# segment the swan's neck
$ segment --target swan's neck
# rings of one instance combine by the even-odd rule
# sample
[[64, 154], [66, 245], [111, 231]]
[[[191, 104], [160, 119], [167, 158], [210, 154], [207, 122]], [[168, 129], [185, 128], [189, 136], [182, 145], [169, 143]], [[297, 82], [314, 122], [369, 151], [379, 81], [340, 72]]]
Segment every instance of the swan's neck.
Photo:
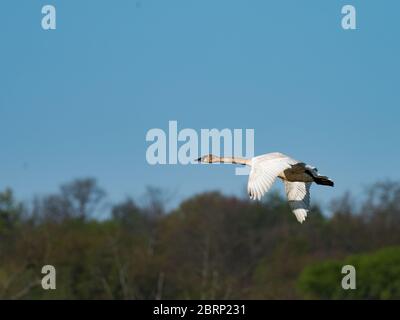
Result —
[[220, 157], [222, 158], [217, 157], [214, 162], [224, 163], [237, 164], [246, 165], [250, 165], [250, 160], [242, 158], [236, 157]]

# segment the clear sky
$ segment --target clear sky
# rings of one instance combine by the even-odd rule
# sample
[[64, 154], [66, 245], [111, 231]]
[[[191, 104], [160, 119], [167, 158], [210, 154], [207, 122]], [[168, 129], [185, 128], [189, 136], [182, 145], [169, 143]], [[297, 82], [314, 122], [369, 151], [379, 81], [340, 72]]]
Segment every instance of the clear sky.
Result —
[[[244, 1], [228, 0], [106, 0], [48, 0], [44, 1], [2, 0], [0, 4], [0, 189], [11, 186], [19, 198], [27, 200], [33, 196], [55, 191], [61, 183], [79, 177], [94, 176], [107, 189], [110, 200], [117, 201], [129, 194], [139, 199], [147, 184], [175, 190], [178, 200], [205, 190], [220, 190], [228, 194], [243, 194], [247, 176], [235, 176], [232, 168], [225, 166], [174, 165], [150, 166], [146, 161], [146, 132], [153, 127], [167, 130], [169, 120], [177, 120], [179, 129], [188, 128], [255, 128], [255, 154], [279, 151], [314, 165], [336, 181], [336, 189], [313, 187], [313, 199], [326, 202], [348, 190], [359, 196], [365, 186], [380, 179], [400, 179], [399, 165], [400, 71], [400, 2], [396, 0], [377, 1], [263, 0]], [[45, 31], [41, 28], [41, 7], [46, 4], [55, 5], [57, 12], [57, 30]], [[357, 11], [357, 30], [342, 30], [341, 25], [341, 7], [346, 4], [353, 4]]]

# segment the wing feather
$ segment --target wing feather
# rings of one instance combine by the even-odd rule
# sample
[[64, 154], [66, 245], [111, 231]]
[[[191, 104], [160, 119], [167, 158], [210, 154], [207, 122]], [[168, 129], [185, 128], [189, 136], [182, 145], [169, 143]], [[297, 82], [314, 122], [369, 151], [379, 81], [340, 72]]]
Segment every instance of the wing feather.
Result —
[[265, 159], [261, 158], [253, 158], [251, 169], [248, 182], [248, 193], [251, 199], [256, 200], [256, 199], [260, 200], [265, 193], [269, 191], [278, 175], [283, 171], [291, 167], [291, 164], [288, 158], [284, 157], [271, 159], [269, 158]]
[[286, 193], [287, 195], [288, 201], [292, 211], [295, 215], [297, 219], [300, 223], [304, 222], [306, 218], [310, 208], [310, 189], [311, 183], [297, 182], [292, 182], [284, 181]]

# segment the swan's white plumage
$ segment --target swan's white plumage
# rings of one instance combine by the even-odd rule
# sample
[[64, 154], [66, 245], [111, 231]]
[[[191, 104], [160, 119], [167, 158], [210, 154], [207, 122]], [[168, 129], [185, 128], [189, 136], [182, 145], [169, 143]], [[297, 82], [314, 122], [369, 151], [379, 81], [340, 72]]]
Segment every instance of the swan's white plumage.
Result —
[[252, 159], [252, 160], [248, 183], [248, 191], [250, 198], [254, 200], [256, 199], [260, 200], [264, 193], [266, 193], [270, 189], [273, 184], [275, 180], [281, 172], [291, 167], [290, 163], [288, 162], [286, 158], [276, 158], [256, 157]]
[[298, 221], [301, 223], [304, 222], [310, 209], [310, 189], [311, 183], [297, 182], [292, 182], [284, 181], [286, 194], [288, 199], [289, 204]]
[[325, 176], [319, 175], [318, 170], [314, 167], [298, 161], [283, 154], [275, 152], [266, 154], [249, 159], [245, 159], [236, 157], [220, 157], [209, 154], [196, 160], [204, 163], [229, 163], [246, 165], [251, 167], [248, 183], [248, 194], [252, 200], [260, 200], [265, 193], [271, 188], [277, 177], [284, 181], [286, 193], [289, 203], [291, 209], [300, 223], [304, 222], [310, 209], [310, 187], [312, 182], [322, 185], [334, 186], [334, 182]]
[[[281, 153], [271, 153], [265, 155], [259, 156], [252, 159], [251, 165], [251, 169], [248, 182], [248, 191], [249, 195], [252, 200], [260, 200], [265, 193], [270, 189], [278, 176], [285, 170], [290, 168], [299, 162]], [[286, 193], [291, 209], [300, 223], [304, 222], [309, 211], [310, 201], [310, 189], [311, 183], [299, 182], [294, 182], [284, 181]], [[315, 171], [315, 168], [308, 166], [311, 170]]]

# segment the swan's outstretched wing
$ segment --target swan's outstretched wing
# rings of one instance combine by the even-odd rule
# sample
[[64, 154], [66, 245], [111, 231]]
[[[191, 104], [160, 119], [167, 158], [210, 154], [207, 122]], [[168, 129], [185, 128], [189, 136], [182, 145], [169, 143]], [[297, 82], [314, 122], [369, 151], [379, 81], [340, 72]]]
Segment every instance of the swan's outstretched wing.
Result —
[[297, 182], [292, 182], [284, 181], [286, 193], [291, 209], [300, 223], [304, 222], [306, 218], [309, 211], [310, 205], [310, 189], [311, 183]]
[[289, 158], [285, 157], [270, 158], [266, 157], [257, 157], [252, 159], [251, 170], [249, 175], [248, 186], [248, 193], [251, 199], [255, 200], [256, 199], [260, 200], [264, 193], [265, 193], [270, 189], [278, 175], [283, 171], [290, 168], [293, 160]]

